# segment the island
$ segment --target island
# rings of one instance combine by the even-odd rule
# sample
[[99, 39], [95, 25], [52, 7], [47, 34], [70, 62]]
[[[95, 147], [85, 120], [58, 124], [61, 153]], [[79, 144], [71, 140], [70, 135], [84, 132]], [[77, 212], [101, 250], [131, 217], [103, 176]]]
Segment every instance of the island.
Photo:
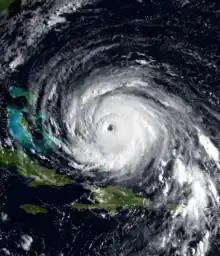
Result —
[[[103, 209], [107, 211], [109, 215], [113, 215], [117, 213], [118, 210], [127, 209], [131, 207], [140, 207], [148, 209], [160, 209], [155, 207], [152, 201], [139, 194], [136, 193], [129, 188], [118, 186], [113, 186], [101, 187], [89, 185], [84, 187], [91, 192], [91, 196], [89, 199], [89, 203], [72, 202], [72, 207], [78, 209], [85, 209], [89, 210], [94, 209]], [[178, 212], [182, 211], [186, 205], [183, 204], [168, 204], [161, 208], [170, 213]]]
[[22, 204], [24, 205], [20, 205], [19, 208], [25, 211], [26, 213], [35, 215], [38, 214], [42, 213], [43, 214], [48, 213], [47, 209], [43, 208], [40, 206], [32, 204]]
[[23, 115], [22, 110], [9, 106], [7, 106], [8, 120], [8, 129], [9, 133], [14, 140], [15, 140], [25, 148], [28, 149], [34, 148], [33, 140], [31, 134], [29, 133], [29, 129], [28, 124], [26, 120]]
[[[44, 113], [40, 112], [35, 115], [28, 114], [31, 121], [32, 126], [32, 130], [42, 135], [41, 139], [34, 137], [29, 128], [29, 124], [25, 117], [28, 113], [28, 108], [20, 108], [15, 105], [7, 105], [8, 123], [8, 130], [11, 137], [27, 150], [34, 150], [39, 153], [46, 154], [50, 153], [52, 151], [53, 147], [51, 136], [43, 126], [42, 121], [47, 119], [47, 117]], [[14, 98], [25, 97], [28, 103], [28, 104], [32, 105], [36, 103], [36, 100], [33, 95], [28, 92], [28, 91], [18, 87], [12, 86], [9, 89], [10, 96]], [[59, 143], [63, 140], [59, 137], [52, 139], [56, 141]]]
[[90, 199], [91, 203], [89, 204], [84, 204], [77, 202], [73, 202], [72, 205], [73, 208], [84, 209], [104, 209], [110, 214], [115, 214], [118, 209], [133, 207], [140, 207], [149, 208], [152, 204], [153, 203], [149, 200], [140, 195], [133, 192], [132, 189], [119, 186], [113, 186], [101, 187], [89, 185], [90, 186], [85, 186], [86, 189], [92, 192], [92, 195], [93, 199]]
[[[29, 117], [33, 120], [33, 124], [37, 127], [34, 129], [42, 134], [42, 140], [36, 140], [32, 135], [29, 128], [29, 124], [25, 117], [25, 113], [29, 111], [25, 108], [21, 109], [14, 106], [7, 106], [8, 118], [8, 129], [11, 136], [21, 147], [21, 150], [8, 149], [4, 148], [0, 149], [0, 164], [7, 165], [12, 165], [16, 166], [16, 169], [19, 174], [28, 179], [28, 187], [49, 186], [61, 187], [73, 183], [71, 179], [67, 175], [59, 174], [56, 170], [52, 170], [42, 166], [36, 161], [31, 160], [29, 156], [25, 152], [22, 147], [28, 152], [33, 149], [38, 153], [46, 154], [52, 150], [52, 146], [50, 137], [46, 130], [42, 129], [40, 120], [48, 118], [43, 113], [39, 113], [35, 116]], [[153, 207], [153, 203], [148, 199], [141, 195], [134, 192], [132, 189], [120, 186], [108, 186], [104, 187], [98, 186], [81, 184], [88, 193], [89, 190], [90, 196], [88, 199], [88, 203], [81, 203], [80, 201], [72, 202], [71, 207], [77, 209], [102, 209], [106, 211], [111, 215], [115, 214], [119, 210], [131, 207], [141, 207], [146, 208]], [[34, 104], [36, 101], [30, 93], [22, 88], [11, 86], [9, 90], [10, 95], [14, 98], [23, 97], [27, 99], [29, 104]], [[25, 212], [34, 214], [47, 212], [47, 210], [35, 205], [25, 204], [20, 206]], [[168, 211], [175, 211], [179, 207], [176, 205], [171, 205], [172, 204], [166, 206]], [[61, 137], [56, 139], [62, 142]]]
[[[130, 188], [119, 186], [109, 186], [103, 187], [92, 185], [88, 185], [82, 184], [84, 189], [90, 192], [90, 196], [88, 198], [88, 203], [83, 203], [76, 201], [71, 203], [72, 208], [80, 210], [85, 209], [89, 210], [94, 209], [102, 209], [108, 212], [108, 214], [113, 215], [119, 210], [126, 209], [132, 207], [140, 207], [149, 209], [154, 207], [153, 202], [138, 193], [136, 193]], [[40, 164], [31, 160], [28, 155], [21, 151], [9, 149], [0, 149], [0, 164], [5, 165], [15, 165], [18, 173], [29, 180], [28, 185], [29, 187], [48, 186], [59, 187], [71, 184], [73, 183], [71, 179], [67, 176], [59, 173], [55, 170], [49, 169], [40, 165]], [[170, 212], [182, 211], [184, 208], [184, 204], [167, 204], [165, 207], [166, 210]], [[33, 207], [33, 205], [25, 204], [19, 207], [29, 213], [31, 211], [40, 211], [41, 208]]]
[[[102, 209], [106, 210], [110, 214], [115, 214], [118, 209], [133, 207], [142, 207], [147, 208], [151, 206], [152, 202], [140, 195], [133, 192], [132, 189], [118, 186], [113, 186], [101, 187], [90, 185], [84, 185], [85, 190], [90, 190], [92, 198], [89, 204], [85, 204], [77, 202], [73, 202], [72, 205], [73, 208], [82, 209]], [[53, 186], [58, 187], [67, 185], [72, 183], [71, 179], [70, 179], [65, 175], [57, 173], [56, 171], [42, 166], [38, 163], [31, 160], [28, 155], [21, 151], [10, 149], [4, 149], [6, 148], [0, 150], [0, 164], [7, 165], [15, 165], [18, 173], [29, 180], [28, 187], [49, 186]], [[25, 204], [19, 207], [29, 213], [42, 211], [41, 207]], [[46, 213], [47, 211], [42, 212]]]
[[29, 186], [31, 187], [44, 186], [63, 186], [68, 184], [72, 184], [72, 181], [65, 175], [57, 173], [55, 170], [49, 169], [40, 165], [40, 164], [31, 160], [28, 156], [28, 155], [21, 151], [11, 149], [7, 149], [3, 148], [5, 149], [0, 149], [0, 164], [9, 165], [15, 165], [18, 173], [24, 177], [28, 178], [30, 182], [29, 181]]

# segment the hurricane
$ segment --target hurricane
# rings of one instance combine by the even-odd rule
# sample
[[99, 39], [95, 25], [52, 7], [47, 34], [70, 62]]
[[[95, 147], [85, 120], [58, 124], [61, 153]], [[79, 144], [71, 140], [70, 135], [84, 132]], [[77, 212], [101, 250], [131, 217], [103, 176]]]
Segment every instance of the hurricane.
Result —
[[[46, 255], [79, 255], [152, 256], [167, 255], [194, 256], [216, 255], [217, 251], [219, 227], [219, 169], [220, 165], [219, 152], [219, 99], [218, 90], [220, 74], [216, 60], [219, 40], [216, 35], [219, 19], [216, 5], [205, 2], [200, 4], [193, 1], [55, 1], [25, 2], [19, 14], [10, 18], [10, 22], [2, 26], [1, 44], [2, 46], [0, 79], [4, 95], [11, 92], [13, 105], [17, 99], [12, 92], [16, 87], [29, 92], [33, 100], [22, 94], [27, 99], [17, 102], [29, 128], [30, 136], [19, 138], [12, 125], [8, 125], [9, 137], [15, 137], [10, 147], [28, 152], [29, 157], [59, 169], [62, 174], [66, 174], [73, 182], [101, 187], [112, 186], [131, 188], [152, 202], [147, 209], [132, 208], [111, 215], [109, 221], [118, 219], [118, 224], [102, 235], [98, 234], [91, 235], [91, 245], [74, 254], [75, 242], [70, 243], [68, 252], [60, 254], [56, 251]], [[92, 210], [89, 214], [105, 217]], [[9, 108], [8, 116], [16, 110]]]

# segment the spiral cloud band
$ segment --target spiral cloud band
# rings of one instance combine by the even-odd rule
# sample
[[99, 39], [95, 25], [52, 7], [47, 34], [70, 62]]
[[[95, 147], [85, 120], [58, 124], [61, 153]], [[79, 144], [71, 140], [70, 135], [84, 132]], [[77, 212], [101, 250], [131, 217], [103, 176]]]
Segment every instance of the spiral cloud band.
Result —
[[[173, 132], [173, 127], [172, 123], [178, 122], [179, 115], [176, 121], [171, 117], [166, 109], [166, 99], [159, 100], [160, 92], [157, 93], [157, 99], [152, 98], [156, 96], [146, 81], [138, 81], [138, 77], [135, 77], [135, 70], [127, 70], [127, 81], [125, 80], [126, 70], [123, 76], [104, 78], [108, 81], [99, 81], [99, 85], [95, 80], [84, 92], [79, 92], [78, 99], [74, 99], [73, 105], [70, 108], [65, 117], [72, 144], [68, 148], [80, 163], [100, 166], [105, 171], [110, 171], [112, 175], [118, 177], [129, 173], [135, 175], [152, 161], [160, 155], [164, 155], [167, 148], [171, 148], [174, 144], [169, 134]], [[78, 102], [76, 109], [74, 101]], [[151, 95], [147, 98], [148, 90]], [[130, 72], [134, 74], [129, 77]], [[175, 112], [175, 109], [170, 110]]]
[[[169, 93], [163, 88], [157, 86], [151, 76], [152, 70], [147, 64], [134, 67], [127, 67], [120, 69], [99, 70], [85, 79], [82, 86], [75, 88], [74, 92], [70, 94], [61, 101], [63, 126], [67, 132], [67, 140], [58, 143], [55, 135], [51, 133], [54, 143], [69, 156], [71, 166], [79, 170], [87, 177], [94, 170], [99, 170], [103, 177], [103, 181], [113, 178], [119, 183], [124, 181], [131, 184], [135, 181], [140, 184], [145, 192], [151, 189], [151, 182], [156, 182], [158, 187], [161, 186], [159, 196], [157, 195], [158, 204], [177, 203], [179, 206], [173, 215], [168, 234], [166, 233], [158, 240], [161, 247], [166, 249], [171, 244], [175, 236], [178, 241], [176, 232], [179, 228], [179, 218], [182, 218], [188, 238], [183, 245], [172, 245], [176, 247], [181, 247], [181, 255], [185, 255], [188, 250], [188, 246], [194, 234], [202, 232], [202, 238], [195, 250], [195, 255], [204, 255], [209, 248], [209, 240], [212, 231], [207, 227], [210, 204], [212, 209], [217, 209], [219, 205], [219, 198], [215, 182], [211, 176], [200, 164], [201, 159], [213, 162], [217, 167], [219, 163], [219, 153], [217, 149], [205, 134], [202, 128], [200, 119], [195, 116], [191, 107], [179, 97]], [[51, 116], [50, 123], [45, 123], [47, 130], [56, 130], [55, 121]], [[50, 99], [56, 98], [58, 88], [54, 87], [50, 91]], [[42, 110], [46, 111], [47, 100]], [[169, 170], [170, 163], [173, 167]]]
[[[188, 63], [195, 62], [195, 56], [199, 56], [195, 47], [178, 43], [178, 39], [164, 35], [163, 31], [151, 30], [150, 20], [146, 23], [145, 16], [131, 19], [117, 13], [117, 9], [109, 11], [92, 2], [90, 8], [80, 10], [81, 5], [70, 9], [70, 5], [58, 6], [56, 12], [51, 12], [49, 18], [42, 13], [37, 19], [44, 29], [40, 30], [33, 25], [36, 17], [26, 18], [22, 36], [25, 47], [20, 47], [16, 57], [6, 55], [5, 60], [13, 59], [9, 64], [13, 79], [24, 86], [35, 96], [37, 102], [29, 107], [30, 116], [42, 112], [48, 118], [42, 119], [41, 125], [48, 133], [53, 143], [54, 153], [46, 157], [52, 161], [59, 159], [68, 165], [68, 173], [74, 177], [77, 171], [83, 178], [92, 177], [93, 183], [105, 184], [109, 182], [136, 187], [146, 196], [151, 198], [156, 208], [160, 209], [169, 204], [177, 205], [172, 209], [169, 217], [162, 223], [160, 232], [148, 235], [144, 227], [147, 216], [138, 216], [143, 221], [136, 231], [139, 234], [143, 233], [142, 238], [147, 240], [137, 255], [206, 255], [209, 250], [212, 239], [217, 234], [219, 198], [219, 179], [215, 176], [219, 169], [219, 157], [218, 144], [215, 140], [216, 129], [205, 124], [205, 120], [213, 117], [219, 125], [218, 115], [202, 102], [190, 83], [183, 75]], [[129, 255], [134, 242], [122, 241], [114, 255]], [[176, 61], [181, 52], [186, 62], [179, 68]], [[9, 49], [15, 49], [20, 39], [16, 38]], [[26, 79], [16, 80], [16, 72]], [[23, 22], [22, 16], [18, 24]]]

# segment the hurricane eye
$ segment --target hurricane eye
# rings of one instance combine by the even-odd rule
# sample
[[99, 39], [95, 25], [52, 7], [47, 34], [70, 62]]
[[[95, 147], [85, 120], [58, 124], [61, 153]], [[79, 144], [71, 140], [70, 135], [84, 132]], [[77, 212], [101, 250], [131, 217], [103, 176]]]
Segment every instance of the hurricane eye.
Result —
[[[220, 22], [220, 1], [152, 0], [113, 1], [109, 0], [40, 0], [36, 1], [0, 0], [0, 69], [0, 192], [5, 194], [0, 200], [2, 207], [0, 228], [8, 231], [1, 238], [0, 255], [84, 255], [197, 256], [220, 255], [220, 174], [220, 96], [219, 92], [220, 70], [219, 32]], [[20, 215], [25, 228], [13, 228]], [[14, 16], [10, 11], [20, 4], [19, 13]], [[38, 227], [34, 221], [44, 225]], [[11, 195], [16, 196], [16, 203]], [[30, 206], [29, 202], [38, 203]]]
[[108, 124], [107, 129], [107, 131], [112, 132], [113, 132], [117, 129], [116, 128], [113, 124]]

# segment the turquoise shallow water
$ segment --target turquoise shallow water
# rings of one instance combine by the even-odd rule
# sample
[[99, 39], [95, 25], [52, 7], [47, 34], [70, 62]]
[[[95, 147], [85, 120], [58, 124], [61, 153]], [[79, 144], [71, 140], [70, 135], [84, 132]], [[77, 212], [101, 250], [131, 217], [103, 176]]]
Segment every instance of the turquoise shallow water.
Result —
[[[52, 143], [50, 138], [47, 132], [43, 129], [41, 132], [42, 138], [36, 140], [29, 130], [28, 123], [25, 118], [24, 113], [28, 112], [28, 108], [20, 108], [9, 106], [7, 107], [8, 119], [8, 125], [9, 133], [18, 144], [28, 150], [34, 149], [35, 151], [46, 154], [52, 150]], [[35, 101], [33, 95], [30, 94], [28, 90], [23, 89], [19, 87], [11, 86], [9, 90], [10, 95], [16, 100], [16, 98], [23, 97], [28, 101], [28, 104], [33, 105]], [[32, 116], [31, 118], [35, 126], [34, 129], [36, 132], [40, 130], [41, 122], [42, 120], [47, 118], [44, 113], [40, 112], [36, 116]], [[22, 124], [22, 119], [25, 124], [26, 125]]]
[[[17, 165], [3, 166], [0, 173], [1, 194], [0, 211], [3, 220], [0, 229], [0, 256], [8, 254], [15, 256], [25, 255], [70, 256], [119, 256], [135, 256], [220, 255], [218, 243], [219, 239], [217, 211], [210, 206], [205, 213], [210, 232], [210, 253], [199, 253], [200, 247], [205, 247], [206, 229], [194, 230], [195, 222], [188, 226], [178, 215], [174, 224], [169, 211], [175, 209], [175, 205], [168, 211], [162, 208], [158, 210], [137, 208], [117, 211], [116, 216], [108, 216], [103, 209], [79, 211], [71, 206], [72, 202], [87, 203], [91, 193], [79, 185], [83, 182], [89, 183], [94, 182], [99, 183], [102, 178], [95, 169], [93, 177], [86, 178], [69, 165], [70, 160], [75, 163], [71, 155], [63, 153], [58, 143], [53, 147], [51, 137], [62, 136], [64, 144], [73, 145], [65, 128], [64, 115], [69, 109], [78, 87], [82, 92], [88, 80], [88, 87], [100, 82], [101, 75], [106, 77], [102, 81], [109, 84], [115, 71], [121, 78], [120, 67], [130, 77], [127, 67], [134, 67], [142, 71], [140, 75], [146, 77], [143, 66], [152, 66], [151, 74], [155, 87], [173, 94], [186, 101], [204, 122], [204, 128], [219, 150], [219, 83], [220, 79], [219, 64], [219, 5], [207, 0], [201, 1], [168, 0], [162, 1], [105, 1], [69, 0], [70, 7], [61, 5], [62, 0], [45, 1], [22, 1], [22, 11], [10, 21], [10, 28], [4, 27], [5, 34], [0, 38], [2, 47], [1, 56], [0, 85], [8, 93], [2, 104], [0, 94], [0, 114], [7, 113], [1, 119], [2, 134], [0, 138], [3, 145], [12, 149], [1, 155]], [[168, 187], [175, 192], [174, 203], [185, 202], [191, 199], [191, 188], [185, 185], [182, 190], [174, 185], [172, 173], [177, 169], [173, 157], [166, 168], [153, 169], [147, 165], [145, 176], [141, 177], [140, 184], [134, 180], [131, 185], [142, 192], [156, 204], [161, 202], [162, 189]], [[219, 171], [213, 163], [208, 165], [203, 157], [199, 163], [204, 173], [209, 173], [213, 180], [219, 185]], [[168, 135], [183, 151], [184, 159], [191, 160], [186, 141], [178, 134], [171, 131]], [[20, 206], [30, 204], [47, 209], [48, 213], [34, 216], [24, 213]], [[24, 251], [21, 247], [23, 235], [28, 235], [33, 241], [29, 251]], [[153, 101], [153, 106], [157, 107], [157, 101], [147, 97], [147, 93], [140, 94], [137, 90], [131, 88], [127, 93]], [[187, 128], [188, 139], [200, 147], [191, 129], [191, 125]], [[14, 154], [17, 148], [29, 154], [21, 160]], [[169, 231], [172, 236], [164, 248], [159, 248], [165, 238], [169, 238]], [[60, 177], [57, 173], [69, 175], [74, 183]], [[169, 116], [172, 121], [174, 112], [169, 112]], [[34, 183], [38, 185], [42, 186], [35, 187], [27, 186]], [[178, 121], [184, 126], [184, 118]], [[202, 195], [198, 189], [198, 193], [202, 201]], [[31, 92], [37, 97], [37, 101], [32, 96]], [[114, 83], [119, 80], [115, 76]], [[109, 180], [110, 186], [115, 185]], [[214, 117], [212, 110], [216, 111]], [[172, 126], [166, 121], [168, 127]], [[156, 73], [159, 68], [161, 73]]]
[[23, 115], [21, 110], [16, 109], [9, 107], [7, 108], [8, 114], [8, 129], [11, 136], [24, 147], [29, 149], [34, 146], [30, 135], [29, 133], [28, 135], [24, 128], [20, 123]]
[[[35, 139], [32, 135], [28, 130], [28, 124], [23, 114], [27, 110], [25, 109], [17, 109], [10, 106], [7, 107], [8, 119], [8, 129], [10, 134], [15, 141], [21, 146], [29, 151], [34, 149], [36, 151], [40, 153], [44, 153], [45, 154], [51, 151], [52, 147], [52, 143], [51, 140], [46, 131], [43, 131], [42, 135], [42, 139]], [[37, 132], [37, 125], [40, 118], [42, 118], [42, 114], [39, 114], [37, 117], [33, 117], [33, 121], [34, 120], [36, 124], [36, 129], [35, 129]], [[26, 123], [27, 127], [26, 128], [24, 124], [22, 124], [22, 118], [25, 123]]]

